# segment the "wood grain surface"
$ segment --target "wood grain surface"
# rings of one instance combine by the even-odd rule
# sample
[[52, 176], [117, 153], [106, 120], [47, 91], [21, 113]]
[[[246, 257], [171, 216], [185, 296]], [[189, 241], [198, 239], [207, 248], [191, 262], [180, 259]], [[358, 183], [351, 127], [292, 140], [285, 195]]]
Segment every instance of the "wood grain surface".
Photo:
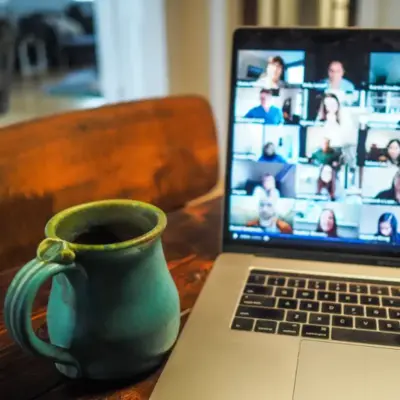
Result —
[[[64, 400], [68, 399], [103, 400], [143, 400], [148, 399], [161, 372], [162, 367], [148, 375], [124, 382], [98, 383], [67, 380], [60, 375], [50, 361], [38, 358], [24, 352], [8, 337], [1, 315], [0, 322], [0, 398], [7, 400]], [[165, 252], [170, 270], [180, 293], [181, 309], [186, 313], [182, 320], [183, 325], [190, 310], [193, 306], [218, 253], [220, 241], [221, 199], [219, 198], [200, 204], [170, 213], [168, 217], [168, 226], [163, 238]], [[45, 318], [45, 309], [47, 289], [40, 291], [38, 302], [33, 311], [33, 326], [42, 338], [46, 339]], [[8, 265], [15, 265], [32, 257], [36, 243], [24, 247], [20, 254], [18, 246], [10, 249], [8, 255], [13, 262]], [[15, 271], [11, 266], [0, 271], [0, 288], [2, 297]]]

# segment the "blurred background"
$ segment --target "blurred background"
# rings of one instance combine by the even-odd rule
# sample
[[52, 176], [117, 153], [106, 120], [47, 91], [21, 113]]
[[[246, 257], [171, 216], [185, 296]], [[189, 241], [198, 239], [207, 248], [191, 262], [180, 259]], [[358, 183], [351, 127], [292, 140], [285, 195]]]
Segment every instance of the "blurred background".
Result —
[[0, 0], [0, 37], [2, 42], [0, 48], [0, 126], [69, 110], [94, 107], [109, 103], [159, 96], [193, 93], [205, 96], [213, 106], [219, 132], [222, 162], [227, 126], [228, 84], [232, 33], [239, 25], [280, 26], [295, 26], [302, 25], [328, 27], [358, 26], [363, 27], [397, 27], [400, 23], [397, 17], [398, 0], [103, 0]]

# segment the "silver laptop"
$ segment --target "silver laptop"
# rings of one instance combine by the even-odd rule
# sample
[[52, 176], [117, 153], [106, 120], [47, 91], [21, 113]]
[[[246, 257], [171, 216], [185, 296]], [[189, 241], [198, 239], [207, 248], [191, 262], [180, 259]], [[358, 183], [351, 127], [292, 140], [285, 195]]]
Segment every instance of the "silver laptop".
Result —
[[228, 156], [222, 254], [218, 257], [202, 292], [152, 395], [151, 400], [241, 400], [245, 399], [298, 400], [370, 400], [399, 398], [400, 356], [400, 187], [400, 31], [371, 30], [263, 29], [240, 29], [235, 33], [232, 67]]

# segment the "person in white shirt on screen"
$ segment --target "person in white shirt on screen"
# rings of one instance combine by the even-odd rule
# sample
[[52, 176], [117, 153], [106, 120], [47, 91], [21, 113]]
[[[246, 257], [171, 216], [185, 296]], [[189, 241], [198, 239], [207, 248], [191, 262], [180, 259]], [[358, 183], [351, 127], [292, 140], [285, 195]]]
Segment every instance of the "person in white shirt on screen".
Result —
[[324, 123], [324, 134], [330, 141], [333, 148], [340, 148], [343, 156], [344, 162], [350, 166], [355, 168], [356, 154], [356, 150], [358, 135], [358, 129], [352, 125], [351, 121], [347, 120], [346, 118], [342, 118], [342, 108], [339, 99], [334, 93], [326, 92], [323, 97], [318, 114], [317, 120]]
[[267, 65], [265, 72], [260, 76], [256, 82], [256, 86], [263, 87], [269, 89], [277, 89], [286, 87], [286, 84], [283, 79], [285, 68], [285, 64], [283, 59], [279, 56], [273, 56], [268, 58]]
[[332, 60], [328, 67], [328, 78], [325, 79], [324, 82], [327, 86], [327, 89], [332, 90], [338, 90], [346, 92], [350, 92], [355, 90], [354, 84], [348, 79], [344, 78], [345, 70], [342, 62], [337, 60]]
[[338, 98], [335, 94], [331, 93], [325, 93], [321, 102], [320, 108], [317, 119], [322, 122], [324, 122], [324, 126], [331, 126], [336, 127], [340, 125], [340, 103]]
[[274, 203], [276, 203], [280, 197], [280, 191], [276, 188], [276, 184], [275, 177], [271, 174], [266, 173], [262, 178], [261, 185], [256, 187], [253, 192], [253, 196], [259, 201], [266, 199], [270, 200]]
[[319, 176], [317, 182], [317, 189], [316, 194], [319, 195], [326, 196], [328, 200], [333, 201], [339, 201], [343, 199], [343, 191], [339, 181], [338, 180], [335, 170], [329, 165], [321, 165]]

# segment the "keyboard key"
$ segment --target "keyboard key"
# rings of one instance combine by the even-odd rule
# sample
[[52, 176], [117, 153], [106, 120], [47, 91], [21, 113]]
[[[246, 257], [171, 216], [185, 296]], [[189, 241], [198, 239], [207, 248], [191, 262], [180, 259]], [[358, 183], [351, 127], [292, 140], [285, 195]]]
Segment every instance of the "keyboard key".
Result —
[[299, 299], [308, 299], [313, 300], [315, 297], [315, 291], [311, 290], [305, 290], [299, 289], [298, 291], [297, 289], [296, 297]]
[[304, 301], [304, 300], [300, 302], [300, 310], [309, 311], [319, 312], [319, 302], [313, 301]]
[[347, 291], [347, 285], [346, 283], [336, 282], [330, 282], [328, 288], [328, 290], [333, 291], [339, 292], [343, 292]]
[[400, 324], [398, 321], [384, 320], [379, 320], [379, 328], [381, 331], [398, 332], [400, 331]]
[[391, 287], [391, 295], [394, 297], [400, 297], [400, 287]]
[[325, 290], [326, 288], [326, 282], [321, 280], [309, 280], [308, 284], [308, 288], [310, 289], [321, 290]]
[[284, 316], [284, 312], [283, 310], [255, 307], [239, 306], [237, 311], [236, 316], [241, 317], [247, 317], [260, 319], [279, 320], [283, 320]]
[[383, 318], [387, 318], [386, 309], [382, 308], [372, 307], [366, 307], [366, 313], [368, 317]]
[[263, 321], [259, 320], [256, 322], [255, 331], [255, 332], [272, 333], [276, 333], [277, 323], [276, 321]]
[[360, 298], [360, 303], [366, 305], [374, 305], [379, 306], [380, 304], [380, 302], [379, 297], [373, 296], [369, 296], [361, 295]]
[[357, 304], [358, 302], [358, 295], [354, 294], [346, 294], [340, 293], [339, 296], [339, 302], [344, 303], [350, 303]]
[[282, 298], [280, 299], [279, 299], [277, 307], [279, 308], [288, 309], [297, 309], [297, 304], [298, 306], [297, 300], [288, 299], [284, 299]]
[[398, 309], [389, 309], [389, 318], [394, 319], [400, 319], [400, 310]]
[[329, 339], [330, 329], [330, 328], [325, 326], [307, 325], [303, 325], [302, 330], [302, 336], [305, 337], [310, 337], [324, 339]]
[[359, 293], [366, 294], [368, 293], [368, 289], [367, 285], [359, 284], [350, 284], [349, 287], [349, 291], [353, 293]]
[[300, 331], [300, 326], [299, 324], [293, 323], [282, 322], [279, 324], [278, 333], [279, 334], [289, 335], [294, 336], [298, 336]]
[[309, 317], [309, 322], [310, 324], [325, 325], [329, 325], [330, 323], [330, 315], [325, 314], [321, 314], [311, 313]]
[[254, 320], [252, 319], [240, 318], [234, 318], [231, 328], [237, 330], [247, 331], [251, 331], [253, 327], [254, 324]]
[[307, 313], [299, 311], [289, 311], [287, 312], [286, 321], [292, 322], [305, 323], [307, 319]]
[[396, 334], [384, 332], [372, 331], [360, 330], [356, 330], [337, 328], [332, 328], [331, 337], [332, 340], [349, 342], [358, 343], [363, 343], [380, 345], [389, 346], [400, 346], [400, 334]]
[[248, 284], [253, 284], [264, 285], [266, 277], [264, 275], [250, 274], [250, 275], [247, 281]]
[[294, 295], [294, 290], [289, 288], [284, 288], [278, 287], [277, 289], [276, 287], [275, 296], [278, 297], [287, 297], [292, 298]]
[[318, 293], [318, 297], [317, 295], [318, 300], [323, 301], [325, 301], [336, 302], [337, 294], [333, 292], [329, 292], [321, 291], [319, 292]]
[[352, 328], [353, 326], [353, 319], [352, 317], [338, 316], [333, 316], [332, 319], [332, 324], [335, 326]]
[[371, 286], [370, 289], [371, 294], [376, 295], [384, 295], [388, 296], [389, 295], [389, 291], [387, 287], [381, 286]]
[[342, 308], [341, 304], [333, 303], [322, 303], [322, 310], [320, 310], [324, 313], [339, 314], [341, 314], [342, 310]]
[[364, 307], [355, 305], [345, 305], [344, 308], [344, 313], [345, 315], [360, 316], [364, 316]]
[[306, 284], [306, 281], [303, 279], [289, 279], [288, 284], [289, 287], [300, 288], [304, 288]]
[[276, 299], [273, 297], [265, 297], [254, 295], [243, 295], [241, 299], [241, 304], [253, 306], [274, 307], [275, 305]]
[[383, 297], [382, 300], [382, 305], [384, 306], [400, 308], [400, 298], [395, 298]]
[[376, 330], [377, 328], [377, 324], [375, 319], [369, 318], [356, 318], [356, 328], [361, 329], [372, 330]]
[[246, 294], [253, 294], [258, 295], [271, 296], [273, 292], [273, 287], [254, 285], [246, 285], [244, 292]]
[[268, 285], [277, 286], [284, 286], [286, 281], [287, 280], [283, 277], [270, 277], [268, 280]]

